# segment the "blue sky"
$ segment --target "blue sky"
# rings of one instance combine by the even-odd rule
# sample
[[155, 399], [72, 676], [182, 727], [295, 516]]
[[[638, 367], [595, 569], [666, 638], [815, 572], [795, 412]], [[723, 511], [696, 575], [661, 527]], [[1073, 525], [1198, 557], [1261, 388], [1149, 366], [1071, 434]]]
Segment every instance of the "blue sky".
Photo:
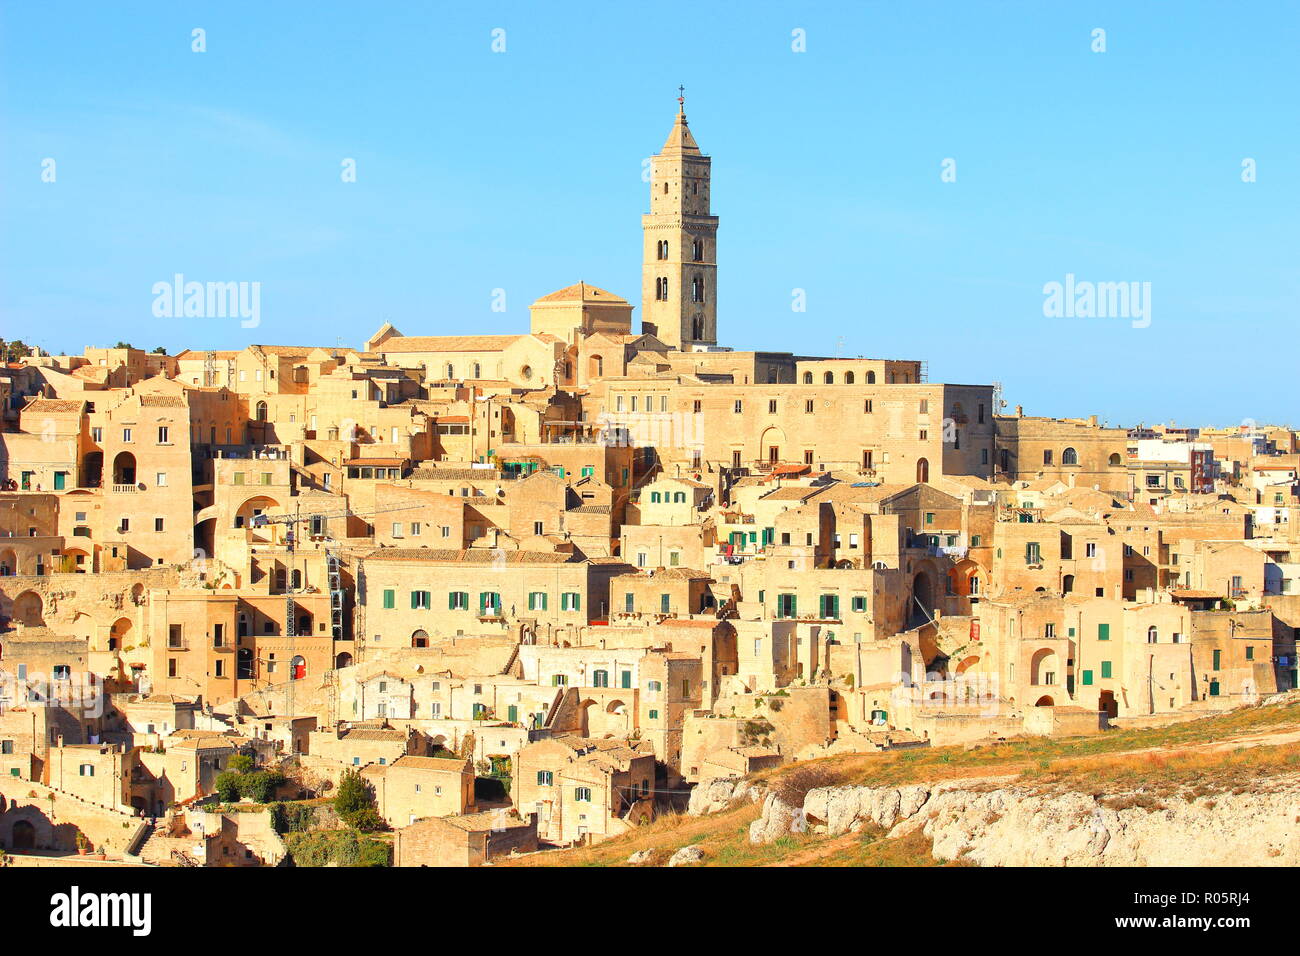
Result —
[[[126, 339], [139, 346], [239, 348], [250, 342], [359, 345], [386, 319], [408, 334], [526, 331], [531, 300], [583, 278], [640, 304], [640, 217], [649, 204], [640, 162], [663, 144], [684, 83], [692, 130], [712, 160], [719, 231], [719, 337], [727, 346], [927, 360], [932, 381], [1004, 384], [1006, 400], [1031, 414], [1098, 415], [1114, 423], [1300, 422], [1295, 373], [1300, 272], [1297, 214], [1300, 210], [1300, 3], [1164, 3], [472, 4], [8, 2], [0, 14], [0, 334], [64, 351]], [[231, 319], [155, 319], [151, 286], [178, 272], [193, 280], [261, 282], [261, 327], [247, 330]], [[1043, 286], [1070, 273], [1081, 280], [1151, 282], [1151, 323], [1043, 316]], [[194, 27], [206, 30], [207, 53], [190, 51]], [[340, 181], [343, 159], [357, 160], [357, 182]], [[1257, 162], [1257, 182], [1241, 182], [1242, 159]], [[794, 288], [806, 290], [807, 312], [790, 311]], [[806, 53], [791, 51], [793, 29], [806, 30]], [[56, 182], [41, 182], [43, 159], [56, 160]], [[492, 29], [505, 29], [506, 52], [492, 52]], [[1106, 52], [1091, 51], [1093, 29], [1106, 30]], [[956, 182], [940, 181], [946, 158], [956, 160]], [[506, 290], [506, 312], [491, 311], [496, 288]]]

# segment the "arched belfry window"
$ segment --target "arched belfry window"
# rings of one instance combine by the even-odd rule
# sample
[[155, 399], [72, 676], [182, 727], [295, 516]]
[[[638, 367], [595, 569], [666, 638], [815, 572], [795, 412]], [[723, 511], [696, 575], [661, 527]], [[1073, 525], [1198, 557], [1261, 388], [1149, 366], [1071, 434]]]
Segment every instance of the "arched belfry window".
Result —
[[695, 262], [703, 262], [703, 241], [697, 238], [693, 243], [693, 256]]
[[698, 303], [704, 302], [704, 283], [702, 277], [697, 275], [692, 280], [692, 301]]

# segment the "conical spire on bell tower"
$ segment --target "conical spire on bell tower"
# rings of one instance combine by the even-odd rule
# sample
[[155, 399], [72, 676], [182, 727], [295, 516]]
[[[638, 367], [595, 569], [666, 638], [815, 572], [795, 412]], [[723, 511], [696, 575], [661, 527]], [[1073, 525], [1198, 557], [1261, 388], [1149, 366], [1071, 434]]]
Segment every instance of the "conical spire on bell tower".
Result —
[[684, 87], [679, 86], [679, 110], [672, 129], [663, 147], [662, 153], [677, 152], [692, 152], [698, 154], [700, 150], [689, 129], [688, 123], [684, 108]]

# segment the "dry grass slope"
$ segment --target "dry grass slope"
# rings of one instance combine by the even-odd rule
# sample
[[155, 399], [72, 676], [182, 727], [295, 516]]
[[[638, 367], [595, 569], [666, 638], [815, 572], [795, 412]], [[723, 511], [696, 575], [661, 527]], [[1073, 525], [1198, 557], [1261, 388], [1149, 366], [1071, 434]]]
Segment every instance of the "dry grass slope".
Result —
[[[1139, 806], [1158, 811], [1170, 800], [1186, 800], [1267, 786], [1270, 775], [1300, 771], [1300, 698], [1159, 728], [1120, 730], [1088, 737], [1021, 739], [973, 748], [943, 747], [878, 754], [849, 755], [802, 763], [755, 775], [791, 802], [801, 802], [808, 789], [841, 785], [883, 786], [974, 777], [1011, 777], [1018, 786], [1092, 793], [1114, 808]], [[628, 835], [590, 847], [542, 852], [500, 864], [514, 866], [623, 866], [634, 851], [651, 850], [648, 865], [661, 866], [681, 847], [698, 844], [705, 852], [704, 866], [935, 866], [929, 840], [919, 833], [893, 841], [874, 831], [834, 837], [794, 833], [766, 846], [751, 846], [747, 827], [759, 814], [759, 806], [746, 803], [706, 817], [666, 816]]]

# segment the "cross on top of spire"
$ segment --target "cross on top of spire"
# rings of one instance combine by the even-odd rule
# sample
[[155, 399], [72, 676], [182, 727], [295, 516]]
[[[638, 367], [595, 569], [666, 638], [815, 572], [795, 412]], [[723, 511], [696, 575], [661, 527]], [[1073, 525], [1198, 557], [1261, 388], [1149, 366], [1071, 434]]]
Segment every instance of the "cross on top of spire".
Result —
[[684, 86], [679, 85], [679, 95], [678, 99], [679, 107], [679, 113], [684, 114]]

